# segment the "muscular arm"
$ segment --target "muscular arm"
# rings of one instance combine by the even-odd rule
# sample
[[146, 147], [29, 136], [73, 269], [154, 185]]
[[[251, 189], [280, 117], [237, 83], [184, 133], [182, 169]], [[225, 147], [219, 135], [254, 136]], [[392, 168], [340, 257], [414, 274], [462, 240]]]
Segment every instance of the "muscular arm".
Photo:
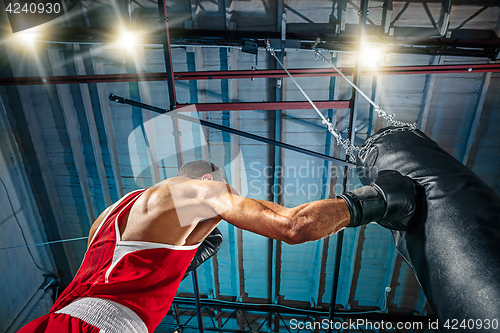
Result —
[[329, 199], [311, 202], [292, 208], [287, 208], [274, 203], [260, 200], [243, 198], [220, 187], [208, 201], [209, 204], [219, 216], [237, 227], [268, 237], [284, 241], [290, 244], [296, 244], [320, 239], [335, 233], [348, 225], [350, 216], [347, 206], [343, 199]]
[[[306, 203], [293, 208], [287, 208], [271, 202], [244, 198], [223, 182], [195, 180], [177, 177], [156, 185], [145, 192], [134, 204], [122, 235], [124, 239], [164, 243], [174, 245], [191, 245], [202, 241], [217, 225], [223, 219], [237, 227], [271, 238], [294, 244], [320, 239], [335, 233], [349, 224], [349, 211], [343, 199], [331, 199]], [[105, 210], [92, 226], [89, 238], [89, 242], [98, 226], [109, 210]]]

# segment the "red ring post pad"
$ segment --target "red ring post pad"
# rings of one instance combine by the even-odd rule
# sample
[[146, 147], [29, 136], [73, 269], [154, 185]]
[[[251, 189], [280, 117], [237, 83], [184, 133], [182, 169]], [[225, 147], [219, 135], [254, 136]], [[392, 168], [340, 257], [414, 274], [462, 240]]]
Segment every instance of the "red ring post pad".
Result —
[[[453, 321], [462, 322], [482, 320], [500, 321], [500, 195], [470, 170], [440, 147], [422, 132], [408, 127], [389, 127], [379, 131], [365, 141], [357, 158], [357, 169], [360, 180], [365, 186], [375, 179], [379, 171], [386, 170], [395, 170], [411, 178], [419, 185], [421, 200], [417, 208], [418, 214], [416, 223], [412, 229], [406, 232], [392, 231], [396, 246], [400, 254], [411, 266], [433, 310], [438, 317], [442, 331], [457, 332], [449, 324]], [[471, 332], [494, 332], [494, 328], [477, 325]]]
[[5, 10], [8, 16], [13, 33], [29, 29], [48, 22], [64, 14], [66, 9], [68, 11], [74, 7], [79, 1], [77, 0], [27, 0], [4, 0]]

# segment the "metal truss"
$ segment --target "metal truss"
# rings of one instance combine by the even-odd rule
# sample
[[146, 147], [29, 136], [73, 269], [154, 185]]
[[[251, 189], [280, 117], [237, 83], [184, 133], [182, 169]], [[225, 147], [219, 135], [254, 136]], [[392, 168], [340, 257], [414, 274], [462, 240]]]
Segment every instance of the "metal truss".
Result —
[[[154, 73], [108, 74], [86, 75], [78, 75], [22, 77], [0, 77], [0, 86], [19, 85], [17, 86], [28, 85], [73, 84], [92, 83], [159, 81], [168, 81], [168, 74], [164, 72]], [[500, 72], [500, 63], [495, 63], [481, 64], [439, 65], [412, 66], [400, 66], [364, 67], [360, 75], [413, 75], [434, 74], [475, 73]], [[281, 78], [287, 76], [286, 72], [280, 68], [275, 70], [239, 70], [217, 71], [173, 72], [174, 81], [199, 80], [248, 79]], [[294, 77], [334, 77], [339, 75], [335, 70], [327, 68], [321, 69], [302, 69], [288, 69]], [[256, 103], [248, 103], [248, 105], [241, 103], [223, 103], [241, 105], [236, 107], [244, 107], [238, 110], [254, 110], [263, 107], [277, 107], [277, 103], [268, 105]], [[212, 104], [203, 102], [200, 111], [220, 111], [221, 104], [209, 110], [204, 104]], [[355, 67], [339, 68], [346, 75], [353, 75]], [[323, 105], [327, 108], [344, 108], [346, 105]], [[286, 109], [290, 105], [279, 105], [279, 109]], [[327, 101], [332, 103], [337, 101]]]
[[[153, 36], [147, 41], [163, 45], [166, 68], [164, 73], [56, 76], [42, 77], [0, 77], [0, 85], [29, 85], [38, 84], [50, 86], [57, 84], [118, 82], [167, 81], [170, 105], [168, 110], [128, 100], [126, 104], [162, 113], [174, 110], [171, 114], [174, 123], [176, 150], [181, 158], [177, 164], [182, 165], [182, 153], [178, 131], [178, 119], [197, 122], [205, 126], [323, 159], [348, 167], [353, 165], [349, 161], [286, 144], [280, 138], [279, 115], [275, 124], [275, 140], [261, 137], [225, 126], [191, 118], [177, 113], [183, 111], [278, 110], [311, 108], [306, 102], [284, 101], [277, 97], [275, 102], [241, 103], [200, 103], [185, 105], [176, 104], [175, 81], [188, 80], [279, 78], [287, 76], [282, 69], [271, 70], [196, 72], [175, 73], [172, 66], [171, 45], [212, 45], [241, 47], [246, 41], [255, 41], [262, 44], [266, 39], [278, 39], [282, 41], [281, 54], [285, 52], [284, 41], [297, 41], [300, 49], [309, 49], [318, 35], [304, 35], [282, 32], [283, 33], [228, 31], [191, 30], [169, 30], [165, 0], [158, 3], [162, 27], [161, 36]], [[176, 322], [160, 324], [159, 329], [170, 328], [178, 331], [191, 329], [199, 331], [232, 332], [257, 332], [261, 331], [284, 332], [299, 332], [305, 330], [300, 328], [294, 329], [293, 321], [304, 323], [314, 323], [326, 321], [327, 325], [322, 325], [315, 330], [321, 332], [339, 331], [338, 324], [360, 319], [366, 320], [365, 325], [359, 325], [357, 332], [370, 331], [368, 322], [407, 322], [426, 323], [434, 317], [376, 312], [355, 312], [338, 310], [336, 306], [343, 232], [338, 235], [331, 300], [329, 308], [291, 308], [276, 304], [263, 305], [239, 302], [226, 302], [217, 300], [199, 299], [196, 280], [195, 284], [196, 299], [176, 298], [173, 303], [171, 314]], [[495, 57], [500, 46], [500, 40], [469, 40], [444, 38], [440, 39], [420, 39], [415, 41], [391, 39], [387, 42], [400, 53], [423, 53]], [[355, 78], [366, 75], [425, 74], [476, 72], [500, 72], [500, 64], [404, 67], [390, 67], [362, 70], [357, 61], [355, 68], [345, 69], [345, 73], [354, 74]], [[105, 32], [101, 30], [67, 28], [56, 31], [46, 37], [46, 41], [66, 43], [102, 43], [108, 40]], [[367, 4], [367, 0], [361, 2], [361, 17], [358, 41], [333, 34], [320, 36], [324, 42], [320, 47], [336, 51], [353, 51], [358, 48], [366, 26]], [[353, 143], [356, 136], [357, 98], [354, 91], [351, 101], [320, 101], [315, 103], [321, 108], [328, 109], [351, 108], [348, 136]], [[338, 76], [331, 69], [291, 69], [291, 73], [296, 76]], [[478, 123], [482, 104], [478, 102], [476, 117]], [[275, 167], [279, 165], [280, 157], [276, 148]], [[111, 100], [124, 103], [125, 99], [114, 96]], [[349, 180], [345, 171], [344, 190]], [[279, 293], [279, 289], [271, 291], [273, 297]], [[198, 320], [197, 326], [192, 320], [196, 316]], [[469, 152], [464, 151], [464, 160]], [[434, 26], [442, 26], [442, 21]]]
[[[396, 31], [394, 36], [383, 35], [383, 39], [378, 36], [372, 36], [367, 42], [379, 43], [383, 42], [394, 53], [469, 56], [495, 58], [500, 42], [497, 36], [487, 31], [480, 30], [476, 31], [483, 37], [481, 39], [455, 28], [450, 37], [439, 36], [411, 38], [415, 33], [415, 28], [395, 27]], [[265, 48], [266, 40], [281, 40], [281, 34], [277, 32], [247, 31], [205, 30], [183, 29], [170, 29], [169, 33], [171, 46], [200, 46], [241, 47], [246, 43], [255, 43], [261, 48]], [[295, 49], [311, 50], [316, 38], [321, 38], [321, 48], [342, 52], [355, 52], [358, 42], [350, 36], [333, 33], [317, 33], [303, 34], [287, 32], [285, 40], [291, 44], [296, 45]], [[112, 39], [108, 30], [91, 28], [73, 28], [70, 27], [56, 31], [42, 31], [44, 37], [43, 41], [53, 43], [77, 43], [96, 44], [109, 43]], [[152, 31], [142, 43], [149, 44], [164, 44], [164, 38]], [[430, 28], [436, 33], [437, 28]]]
[[[261, 332], [284, 332], [295, 333], [312, 331], [317, 332], [340, 331], [347, 328], [351, 332], [371, 332], [376, 331], [383, 325], [394, 328], [397, 333], [397, 323], [404, 323], [418, 331], [427, 327], [429, 323], [435, 321], [435, 316], [419, 316], [370, 312], [339, 311], [330, 319], [328, 311], [322, 308], [316, 308], [308, 309], [284, 306], [273, 304], [258, 304], [238, 302], [230, 302], [211, 299], [202, 299], [199, 312], [202, 316], [203, 322], [203, 330], [210, 332], [244, 333]], [[197, 311], [196, 300], [191, 298], [175, 298], [169, 315], [173, 316], [174, 322], [163, 321], [158, 327], [157, 332], [178, 332], [199, 331], [199, 326], [196, 322]]]

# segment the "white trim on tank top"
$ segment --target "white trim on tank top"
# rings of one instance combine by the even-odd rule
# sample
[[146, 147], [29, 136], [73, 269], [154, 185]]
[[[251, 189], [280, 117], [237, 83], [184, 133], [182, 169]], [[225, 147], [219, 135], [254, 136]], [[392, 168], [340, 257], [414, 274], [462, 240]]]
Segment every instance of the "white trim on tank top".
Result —
[[139, 190], [135, 190], [126, 194], [116, 203], [114, 208], [109, 211], [103, 219], [95, 232], [89, 244], [89, 248], [90, 246], [100, 230], [104, 223], [112, 212], [115, 210], [116, 206], [117, 206], [126, 198], [136, 192], [141, 191], [142, 191], [140, 188]]
[[123, 212], [128, 206], [136, 201], [140, 196], [137, 196], [124, 207], [122, 209], [117, 215], [114, 222], [115, 226], [115, 230], [116, 244], [112, 260], [112, 262], [105, 275], [105, 283], [109, 283], [109, 277], [112, 271], [116, 266], [127, 254], [142, 250], [149, 249], [163, 248], [175, 250], [192, 250], [198, 248], [202, 242], [194, 245], [174, 245], [162, 243], [149, 242], [143, 241], [121, 241], [121, 235], [119, 229], [118, 220], [121, 216]]
[[91, 297], [84, 297], [75, 300], [61, 309], [54, 313], [66, 314], [79, 319], [95, 327], [99, 328], [101, 333], [148, 333], [147, 327], [140, 317], [131, 309], [123, 305], [107, 299]]

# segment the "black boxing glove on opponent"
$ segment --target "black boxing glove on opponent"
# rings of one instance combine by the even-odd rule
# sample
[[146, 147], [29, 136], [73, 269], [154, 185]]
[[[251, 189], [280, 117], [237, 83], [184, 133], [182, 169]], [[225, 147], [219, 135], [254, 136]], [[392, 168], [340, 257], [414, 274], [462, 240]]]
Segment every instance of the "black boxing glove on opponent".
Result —
[[412, 221], [416, 208], [417, 188], [413, 181], [409, 178], [402, 175], [398, 171], [386, 170], [380, 172], [378, 178], [369, 185], [352, 191], [341, 194], [339, 197], [345, 200], [349, 209], [351, 218], [350, 223], [348, 227], [355, 227], [375, 221], [385, 228], [397, 230], [407, 230], [411, 227]]
[[184, 280], [190, 272], [194, 270], [198, 267], [204, 262], [213, 256], [220, 248], [222, 244], [223, 238], [222, 234], [218, 228], [215, 228], [203, 241], [200, 245], [188, 268], [183, 278]]

